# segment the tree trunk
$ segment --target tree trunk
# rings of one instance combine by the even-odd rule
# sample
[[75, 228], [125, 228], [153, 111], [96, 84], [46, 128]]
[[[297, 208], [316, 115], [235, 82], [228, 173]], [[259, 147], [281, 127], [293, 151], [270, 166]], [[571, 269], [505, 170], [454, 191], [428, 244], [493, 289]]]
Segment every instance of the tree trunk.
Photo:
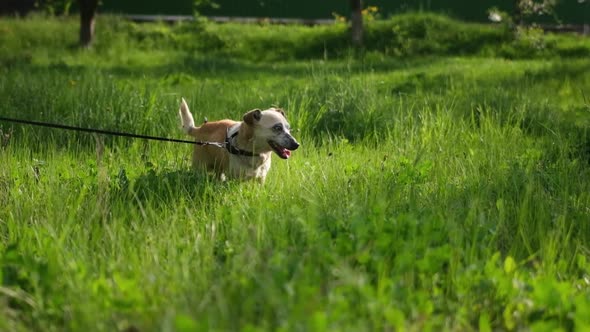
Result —
[[352, 42], [355, 47], [361, 47], [363, 43], [363, 29], [362, 6], [362, 0], [350, 0], [351, 12], [351, 26]]
[[521, 3], [522, 0], [514, 0], [513, 23], [517, 26], [522, 26], [524, 22], [523, 21], [523, 14], [522, 10]]
[[98, 5], [98, 0], [79, 0], [80, 12], [80, 29], [79, 42], [82, 47], [89, 47], [93, 40], [94, 36], [95, 18], [96, 12]]

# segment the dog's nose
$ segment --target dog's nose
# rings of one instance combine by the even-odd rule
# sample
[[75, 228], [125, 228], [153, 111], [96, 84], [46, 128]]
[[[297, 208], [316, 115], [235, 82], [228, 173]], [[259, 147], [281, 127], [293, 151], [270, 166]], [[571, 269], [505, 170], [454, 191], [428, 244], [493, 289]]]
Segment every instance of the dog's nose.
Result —
[[298, 149], [300, 145], [297, 141], [293, 140], [291, 147], [288, 149], [293, 150], [294, 150]]

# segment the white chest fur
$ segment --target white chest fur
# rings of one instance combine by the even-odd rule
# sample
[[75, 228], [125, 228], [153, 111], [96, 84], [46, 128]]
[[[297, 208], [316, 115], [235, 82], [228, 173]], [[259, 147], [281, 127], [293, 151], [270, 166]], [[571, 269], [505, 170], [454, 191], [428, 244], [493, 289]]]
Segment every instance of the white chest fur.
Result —
[[265, 178], [271, 166], [271, 153], [265, 153], [258, 157], [230, 155], [229, 172], [232, 177], [240, 178], [244, 179], [257, 178], [263, 181]]

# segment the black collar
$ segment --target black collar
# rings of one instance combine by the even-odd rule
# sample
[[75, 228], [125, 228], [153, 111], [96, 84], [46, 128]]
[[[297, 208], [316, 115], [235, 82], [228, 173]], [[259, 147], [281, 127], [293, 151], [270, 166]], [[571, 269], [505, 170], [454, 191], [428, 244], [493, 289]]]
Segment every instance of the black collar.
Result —
[[261, 156], [250, 151], [248, 151], [242, 150], [238, 148], [231, 143], [233, 138], [237, 136], [239, 131], [240, 130], [236, 130], [230, 137], [229, 132], [229, 128], [226, 135], [225, 144], [227, 151], [231, 154], [245, 156], [253, 157], [257, 157]]

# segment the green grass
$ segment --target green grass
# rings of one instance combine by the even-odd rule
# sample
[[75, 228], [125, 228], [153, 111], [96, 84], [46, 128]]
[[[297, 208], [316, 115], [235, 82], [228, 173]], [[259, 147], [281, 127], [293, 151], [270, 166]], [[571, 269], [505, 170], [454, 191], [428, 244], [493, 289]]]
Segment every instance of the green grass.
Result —
[[[0, 150], [0, 331], [115, 331], [135, 327], [141, 331], [308, 330], [318, 331], [427, 330], [584, 330], [590, 328], [590, 136], [590, 82], [588, 57], [572, 56], [565, 60], [545, 52], [514, 58], [485, 51], [449, 51], [455, 43], [442, 37], [431, 42], [433, 56], [419, 56], [419, 37], [404, 42], [415, 57], [376, 48], [358, 58], [348, 57], [345, 47], [337, 58], [296, 49], [307, 39], [323, 40], [325, 32], [339, 27], [199, 26], [132, 25], [111, 17], [97, 23], [98, 39], [93, 50], [75, 50], [76, 21], [38, 18], [0, 21], [0, 41], [0, 115], [183, 139], [176, 114], [181, 95], [187, 99], [197, 119], [238, 118], [251, 107], [283, 106], [301, 146], [288, 161], [275, 159], [264, 187], [252, 183], [220, 182], [190, 169], [191, 146], [107, 137], [97, 138], [105, 147], [99, 152], [93, 135], [0, 123], [0, 129], [12, 136]], [[573, 36], [547, 36], [545, 42], [582, 50], [589, 42]], [[224, 45], [240, 31], [251, 40], [229, 52]], [[189, 36], [221, 45], [217, 48], [185, 47]], [[269, 57], [245, 53], [273, 39], [265, 48]]]

